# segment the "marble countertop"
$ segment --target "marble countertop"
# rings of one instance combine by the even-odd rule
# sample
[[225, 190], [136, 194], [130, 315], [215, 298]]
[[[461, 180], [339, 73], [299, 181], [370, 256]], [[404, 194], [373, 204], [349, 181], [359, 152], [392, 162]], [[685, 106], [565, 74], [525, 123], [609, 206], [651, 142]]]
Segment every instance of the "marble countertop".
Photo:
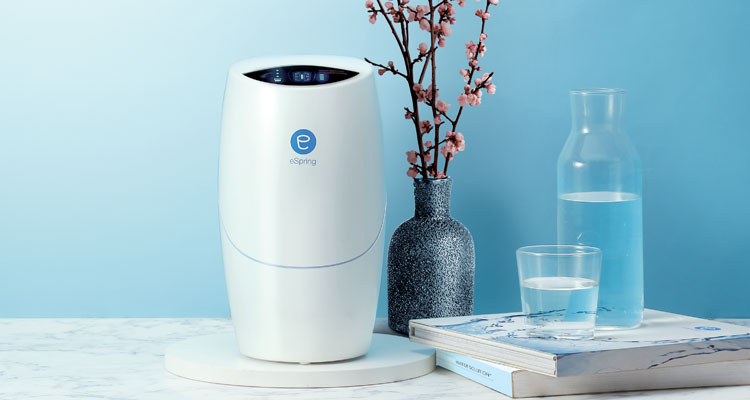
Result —
[[[227, 319], [192, 318], [144, 319], [0, 319], [0, 400], [39, 399], [203, 399], [218, 400], [263, 398], [334, 399], [450, 399], [465, 398], [478, 399], [507, 399], [506, 396], [440, 368], [423, 377], [395, 383], [360, 387], [328, 389], [267, 389], [219, 385], [187, 380], [167, 373], [163, 365], [163, 353], [166, 345], [196, 336], [232, 331], [231, 322]], [[653, 391], [555, 397], [553, 399], [646, 398], [671, 399], [750, 399], [750, 386]], [[729, 322], [750, 325], [750, 320], [723, 320]], [[386, 331], [381, 319], [377, 324], [376, 331]]]

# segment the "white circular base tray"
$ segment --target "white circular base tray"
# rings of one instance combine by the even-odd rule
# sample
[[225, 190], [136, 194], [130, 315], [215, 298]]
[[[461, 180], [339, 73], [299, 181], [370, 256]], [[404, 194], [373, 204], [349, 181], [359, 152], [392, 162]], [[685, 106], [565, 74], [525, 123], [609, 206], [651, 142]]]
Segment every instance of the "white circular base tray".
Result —
[[165, 352], [165, 366], [169, 372], [182, 377], [205, 382], [244, 386], [292, 388], [337, 387], [369, 385], [400, 381], [417, 377], [430, 373], [435, 367], [435, 353], [433, 349], [410, 342], [407, 338], [382, 334], [373, 334], [372, 342], [369, 352], [364, 356], [350, 360], [335, 362], [307, 364], [283, 363], [253, 359], [240, 354], [233, 334], [218, 334], [193, 338], [168, 346]]

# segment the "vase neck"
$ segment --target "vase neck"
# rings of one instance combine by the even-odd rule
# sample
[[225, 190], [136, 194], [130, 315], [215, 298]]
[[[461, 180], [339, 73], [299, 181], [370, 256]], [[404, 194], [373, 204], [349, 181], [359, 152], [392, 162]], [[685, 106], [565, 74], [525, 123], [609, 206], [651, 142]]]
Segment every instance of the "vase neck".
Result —
[[621, 131], [624, 109], [625, 90], [620, 89], [582, 89], [571, 91], [572, 132], [586, 134], [598, 134], [617, 133]]
[[444, 179], [414, 179], [415, 211], [415, 217], [420, 218], [441, 218], [450, 217], [450, 198], [452, 181], [449, 177]]

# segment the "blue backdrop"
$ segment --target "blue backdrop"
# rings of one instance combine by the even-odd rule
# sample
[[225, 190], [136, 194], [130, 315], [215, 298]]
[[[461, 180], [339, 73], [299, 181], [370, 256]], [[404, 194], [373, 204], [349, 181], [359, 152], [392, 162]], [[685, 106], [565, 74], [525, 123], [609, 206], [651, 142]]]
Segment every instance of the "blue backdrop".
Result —
[[[0, 317], [228, 316], [219, 241], [216, 192], [220, 114], [227, 67], [235, 61], [256, 55], [310, 53], [351, 55], [385, 61], [396, 58], [396, 48], [384, 23], [369, 25], [362, 1], [301, 1], [293, 3], [233, 1], [32, 1], [3, 2], [0, 18]], [[641, 154], [644, 167], [646, 306], [705, 317], [750, 317], [748, 291], [750, 259], [746, 252], [750, 229], [750, 170], [748, 122], [750, 2], [739, 0], [710, 1], [506, 0], [492, 10], [485, 67], [496, 72], [497, 95], [485, 97], [482, 107], [467, 109], [460, 129], [467, 138], [467, 151], [458, 155], [449, 173], [454, 177], [453, 214], [473, 231], [477, 250], [476, 313], [520, 310], [514, 251], [520, 245], [555, 242], [555, 161], [570, 128], [568, 89], [579, 87], [620, 87], [629, 89], [627, 127]], [[389, 203], [387, 233], [413, 213], [411, 182], [406, 176], [405, 151], [414, 148], [414, 135], [403, 117], [404, 83], [388, 75], [377, 79], [384, 126]], [[464, 64], [463, 43], [478, 36], [478, 19], [472, 16], [479, 3], [468, 1], [440, 58], [441, 97], [454, 105], [462, 83], [457, 71]], [[385, 315], [384, 279], [378, 314]]]

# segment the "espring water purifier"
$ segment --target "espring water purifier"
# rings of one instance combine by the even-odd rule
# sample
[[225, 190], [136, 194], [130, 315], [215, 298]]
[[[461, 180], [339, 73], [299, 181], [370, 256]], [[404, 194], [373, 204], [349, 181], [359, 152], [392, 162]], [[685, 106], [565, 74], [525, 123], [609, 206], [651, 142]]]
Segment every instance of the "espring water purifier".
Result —
[[230, 68], [224, 101], [220, 153], [219, 202], [223, 256], [232, 318], [239, 349], [243, 355], [262, 360], [303, 363], [324, 362], [354, 358], [365, 354], [369, 349], [375, 317], [382, 265], [385, 200], [380, 119], [371, 65], [357, 59], [328, 56], [290, 56], [253, 59], [236, 63]]

